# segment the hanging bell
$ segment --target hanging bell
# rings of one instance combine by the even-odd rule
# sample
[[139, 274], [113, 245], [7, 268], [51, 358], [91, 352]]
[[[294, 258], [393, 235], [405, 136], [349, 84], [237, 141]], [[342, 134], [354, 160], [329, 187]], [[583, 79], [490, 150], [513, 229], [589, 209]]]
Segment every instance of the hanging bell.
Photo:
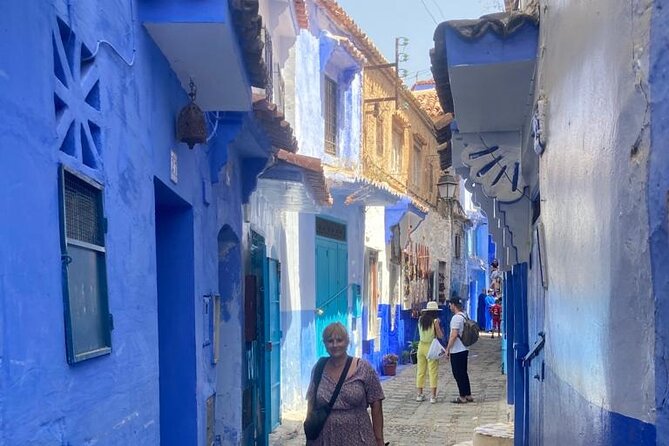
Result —
[[177, 123], [177, 139], [181, 142], [188, 144], [189, 149], [193, 149], [195, 144], [202, 144], [206, 142], [206, 126], [204, 113], [195, 102], [196, 94], [195, 83], [191, 80], [189, 85], [190, 89], [189, 95], [191, 99], [189, 103], [179, 112]]

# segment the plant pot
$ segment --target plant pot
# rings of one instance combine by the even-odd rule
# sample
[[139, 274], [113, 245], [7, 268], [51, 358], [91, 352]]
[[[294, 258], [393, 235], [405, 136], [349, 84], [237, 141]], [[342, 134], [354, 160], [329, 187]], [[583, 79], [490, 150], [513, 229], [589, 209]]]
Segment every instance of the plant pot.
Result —
[[391, 364], [384, 364], [383, 367], [383, 372], [385, 376], [396, 376], [396, 372], [397, 364], [395, 363]]
[[411, 351], [410, 355], [411, 363], [415, 365], [416, 363], [417, 365], [417, 351]]

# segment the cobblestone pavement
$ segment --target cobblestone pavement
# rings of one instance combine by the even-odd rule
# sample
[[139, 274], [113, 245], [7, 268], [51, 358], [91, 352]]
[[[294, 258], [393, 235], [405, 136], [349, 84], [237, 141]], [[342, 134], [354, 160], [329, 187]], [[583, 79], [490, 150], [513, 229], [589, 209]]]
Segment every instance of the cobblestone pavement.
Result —
[[[392, 446], [401, 445], [421, 446], [438, 445], [451, 445], [471, 439], [475, 427], [484, 424], [509, 421], [510, 408], [506, 403], [506, 377], [500, 373], [501, 355], [499, 338], [492, 339], [486, 334], [482, 334], [480, 341], [471, 348], [469, 358], [469, 374], [475, 403], [455, 404], [449, 402], [457, 396], [457, 387], [451, 373], [450, 365], [446, 359], [440, 360], [437, 403], [432, 404], [428, 401], [416, 402], [415, 373], [415, 365], [399, 366], [397, 376], [383, 379], [382, 384], [386, 398], [383, 403], [385, 426], [384, 430], [385, 438]], [[305, 444], [301, 423], [304, 417], [302, 413], [284, 414], [283, 423], [270, 437], [270, 445], [292, 446]], [[425, 389], [428, 396], [430, 389]]]

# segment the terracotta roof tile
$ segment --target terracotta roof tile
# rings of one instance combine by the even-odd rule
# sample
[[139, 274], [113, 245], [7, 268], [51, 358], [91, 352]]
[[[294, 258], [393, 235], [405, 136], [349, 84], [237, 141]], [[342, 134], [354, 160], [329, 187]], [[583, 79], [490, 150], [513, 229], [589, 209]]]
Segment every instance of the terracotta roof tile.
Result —
[[307, 9], [306, 0], [294, 0], [295, 9], [299, 28], [303, 29], [307, 29], [309, 25], [308, 13]]
[[430, 117], [433, 121], [437, 121], [444, 113], [444, 112], [440, 104], [436, 89], [431, 89], [416, 91], [412, 91], [413, 95], [417, 100], [421, 107]]
[[304, 172], [305, 184], [310, 187], [314, 199], [322, 206], [330, 206], [334, 203], [327, 185], [322, 165], [320, 159], [303, 155], [292, 153], [282, 149], [275, 154], [277, 159], [292, 165], [302, 168]]
[[261, 124], [271, 143], [276, 149], [284, 149], [291, 152], [297, 151], [298, 145], [292, 129], [290, 125], [285, 119], [282, 113], [278, 110], [276, 105], [264, 99], [253, 103], [254, 115]]

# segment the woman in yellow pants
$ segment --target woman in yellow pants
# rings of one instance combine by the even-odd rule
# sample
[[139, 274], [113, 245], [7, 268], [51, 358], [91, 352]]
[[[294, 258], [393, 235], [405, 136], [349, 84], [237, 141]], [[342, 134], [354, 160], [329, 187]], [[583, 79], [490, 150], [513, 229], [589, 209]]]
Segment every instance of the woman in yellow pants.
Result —
[[423, 391], [426, 376], [426, 371], [428, 372], [430, 385], [432, 392], [430, 399], [431, 404], [436, 402], [438, 371], [438, 360], [428, 360], [426, 356], [432, 342], [435, 337], [442, 339], [444, 335], [439, 322], [438, 315], [441, 310], [436, 301], [431, 301], [427, 303], [426, 308], [422, 310], [422, 314], [418, 322], [419, 334], [420, 339], [417, 354], [417, 368], [416, 385], [418, 389], [418, 394], [415, 400], [420, 402], [426, 400]]

